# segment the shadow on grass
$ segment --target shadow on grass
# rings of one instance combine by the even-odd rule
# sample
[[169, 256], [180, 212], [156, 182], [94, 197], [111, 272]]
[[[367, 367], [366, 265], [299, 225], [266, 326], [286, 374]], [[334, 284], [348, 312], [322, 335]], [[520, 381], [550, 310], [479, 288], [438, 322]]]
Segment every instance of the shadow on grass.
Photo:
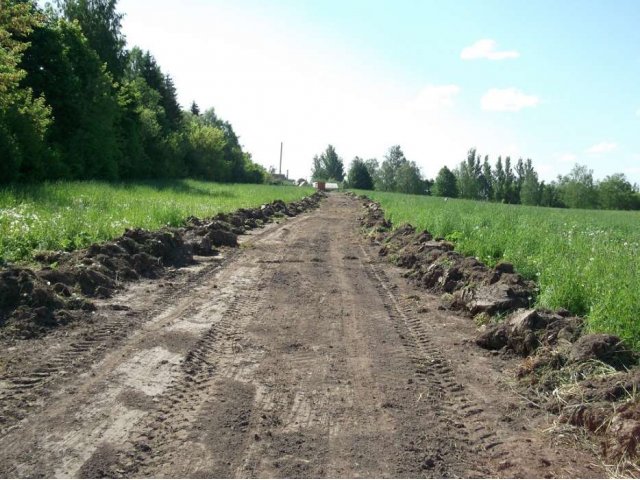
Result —
[[211, 198], [236, 198], [238, 195], [230, 189], [223, 188], [218, 190], [212, 190], [194, 185], [187, 180], [143, 180], [139, 181], [111, 182], [88, 181], [84, 182], [49, 182], [29, 184], [12, 184], [0, 187], [0, 207], [9, 203], [18, 203], [27, 202], [50, 207], [59, 207], [72, 206], [76, 195], [90, 193], [82, 191], [84, 188], [99, 187], [105, 187], [104, 195], [109, 195], [109, 189], [116, 191], [134, 191], [140, 187], [152, 189], [158, 192], [166, 192], [178, 194]]

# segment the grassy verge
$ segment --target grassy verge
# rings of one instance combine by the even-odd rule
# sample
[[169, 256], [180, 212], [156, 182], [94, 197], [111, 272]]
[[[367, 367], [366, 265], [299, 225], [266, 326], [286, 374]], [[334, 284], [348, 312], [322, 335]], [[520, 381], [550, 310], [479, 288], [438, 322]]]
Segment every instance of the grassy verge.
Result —
[[63, 182], [0, 187], [0, 263], [29, 261], [36, 251], [61, 249], [70, 250], [84, 247], [92, 243], [114, 238], [122, 234], [126, 228], [140, 227], [148, 229], [156, 229], [166, 225], [179, 226], [189, 216], [205, 217], [242, 208], [252, 207], [278, 199], [287, 202], [297, 200], [314, 192], [309, 188], [260, 185], [239, 185], [219, 184], [187, 180], [177, 181], [124, 183], [113, 184], [98, 182]]
[[467, 255], [472, 255], [491, 266], [501, 259], [513, 263], [522, 275], [539, 282], [540, 292], [537, 301], [539, 306], [550, 308], [566, 308], [587, 318], [591, 331], [614, 333], [619, 335], [640, 351], [640, 212], [569, 210], [498, 204], [378, 192], [358, 192], [380, 202], [389, 218], [397, 225], [406, 222], [455, 242], [457, 250]]

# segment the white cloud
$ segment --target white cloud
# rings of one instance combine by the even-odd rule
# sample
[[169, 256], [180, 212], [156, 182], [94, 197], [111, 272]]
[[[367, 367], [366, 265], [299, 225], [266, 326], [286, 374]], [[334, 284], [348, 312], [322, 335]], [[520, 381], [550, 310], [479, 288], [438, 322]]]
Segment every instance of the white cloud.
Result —
[[481, 106], [483, 110], [490, 111], [504, 111], [515, 112], [524, 108], [537, 106], [540, 100], [537, 96], [532, 95], [528, 95], [515, 88], [500, 89], [494, 88], [487, 91], [481, 99]]
[[464, 60], [482, 59], [497, 60], [501, 60], [513, 58], [517, 58], [521, 55], [516, 50], [504, 51], [497, 51], [497, 43], [491, 39], [480, 39], [472, 45], [464, 48], [461, 53], [460, 57]]
[[460, 91], [460, 87], [451, 84], [451, 85], [426, 85], [410, 103], [410, 108], [417, 110], [433, 110], [441, 108], [449, 108], [453, 106], [455, 97], [457, 96]]
[[617, 144], [612, 142], [602, 142], [592, 146], [586, 150], [586, 153], [593, 154], [598, 154], [610, 152], [617, 148]]

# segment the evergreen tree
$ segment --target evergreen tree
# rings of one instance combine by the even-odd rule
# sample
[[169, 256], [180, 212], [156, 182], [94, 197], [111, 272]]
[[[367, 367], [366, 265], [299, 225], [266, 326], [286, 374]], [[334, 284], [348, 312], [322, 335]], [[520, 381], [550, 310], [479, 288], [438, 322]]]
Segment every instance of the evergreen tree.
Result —
[[369, 190], [373, 190], [373, 180], [365, 163], [361, 158], [355, 157], [351, 164], [348, 175], [348, 184], [350, 188]]
[[196, 102], [194, 101], [193, 101], [190, 108], [190, 111], [193, 115], [198, 116], [200, 115], [200, 110]]
[[124, 74], [126, 63], [126, 40], [122, 32], [122, 23], [123, 14], [117, 12], [117, 0], [57, 0], [58, 7], [67, 19], [79, 23], [83, 33], [87, 39], [91, 48], [96, 52], [101, 60], [107, 64], [108, 70], [116, 79], [120, 79]]

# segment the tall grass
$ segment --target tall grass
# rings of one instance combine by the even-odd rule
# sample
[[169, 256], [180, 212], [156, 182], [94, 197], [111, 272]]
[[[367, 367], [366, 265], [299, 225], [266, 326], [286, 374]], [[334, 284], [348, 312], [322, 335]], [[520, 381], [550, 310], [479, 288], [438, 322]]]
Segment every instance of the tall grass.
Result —
[[472, 255], [491, 266], [501, 259], [513, 263], [523, 275], [538, 282], [540, 290], [537, 300], [538, 306], [552, 308], [566, 308], [577, 314], [586, 316], [591, 331], [613, 333], [621, 336], [636, 348], [640, 350], [640, 212], [569, 210], [498, 204], [377, 192], [360, 192], [381, 203], [388, 217], [397, 225], [407, 222], [421, 229], [428, 229], [432, 234], [455, 241], [457, 250], [467, 255]]
[[165, 226], [180, 226], [188, 216], [205, 217], [242, 208], [253, 207], [278, 199], [287, 202], [300, 199], [314, 191], [308, 188], [256, 185], [239, 185], [219, 184], [187, 180], [177, 181], [122, 183], [115, 184], [99, 182], [62, 182], [33, 185], [19, 185], [0, 188], [0, 263], [9, 262], [29, 261], [36, 251], [62, 249], [71, 250], [84, 247], [94, 242], [112, 239], [122, 234], [126, 228], [140, 227], [148, 229], [155, 229]]

